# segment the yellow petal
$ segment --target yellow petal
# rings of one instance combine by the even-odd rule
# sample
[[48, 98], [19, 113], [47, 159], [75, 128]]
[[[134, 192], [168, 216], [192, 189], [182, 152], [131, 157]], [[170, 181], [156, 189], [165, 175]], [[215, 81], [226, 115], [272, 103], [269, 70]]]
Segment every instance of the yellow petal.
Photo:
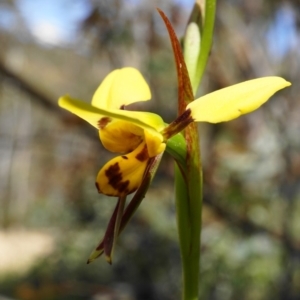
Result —
[[144, 132], [144, 136], [148, 151], [148, 153], [149, 157], [153, 157], [161, 153], [165, 150], [166, 146], [166, 145], [163, 141], [163, 136], [159, 133], [158, 132], [145, 130]]
[[124, 121], [115, 121], [108, 124], [104, 128], [99, 131], [100, 138], [103, 145], [106, 149], [112, 152], [123, 153], [127, 153], [133, 151], [142, 141], [144, 137], [144, 130], [137, 126], [132, 123]]
[[93, 96], [91, 104], [96, 107], [101, 108], [109, 108], [109, 104], [111, 101], [111, 90], [114, 81], [120, 71], [121, 70], [117, 69], [108, 74], [101, 83], [95, 92]]
[[108, 110], [95, 107], [87, 103], [77, 99], [73, 99], [67, 95], [60, 98], [58, 102], [59, 106], [69, 111], [90, 123], [93, 126], [98, 129], [100, 128], [102, 123], [107, 124], [115, 119], [116, 120], [121, 120], [130, 122], [144, 129], [159, 131], [161, 131], [165, 126], [164, 122], [161, 117], [155, 114], [147, 112], [142, 112], [122, 110], [112, 109]]
[[188, 105], [186, 109], [191, 109], [193, 119], [196, 121], [203, 121], [213, 123], [228, 121], [238, 117], [243, 114], [251, 112], [258, 108], [270, 98], [277, 91], [291, 85], [292, 84], [279, 77], [266, 77], [262, 78], [251, 80], [222, 89], [206, 95], [195, 100]]
[[59, 98], [58, 104], [61, 107], [78, 116], [86, 121], [96, 128], [99, 129], [99, 125], [98, 124], [100, 119], [104, 117], [106, 117], [102, 114], [102, 110], [100, 113], [98, 108], [96, 108], [87, 103], [80, 100], [71, 98], [68, 94], [64, 96]]
[[134, 68], [128, 67], [126, 68], [118, 69], [113, 71], [105, 78], [96, 91], [93, 97], [92, 101], [92, 105], [96, 107], [107, 109], [119, 109], [129, 104], [140, 101], [145, 101], [151, 99], [151, 93], [148, 85], [140, 72]]
[[147, 148], [145, 143], [143, 142], [133, 151], [129, 154], [116, 157], [103, 166], [103, 167], [99, 172], [96, 181], [96, 185], [99, 192], [100, 193], [110, 196], [115, 196], [120, 197], [125, 196], [137, 190], [141, 183], [143, 178], [144, 173], [148, 163], [149, 158]]

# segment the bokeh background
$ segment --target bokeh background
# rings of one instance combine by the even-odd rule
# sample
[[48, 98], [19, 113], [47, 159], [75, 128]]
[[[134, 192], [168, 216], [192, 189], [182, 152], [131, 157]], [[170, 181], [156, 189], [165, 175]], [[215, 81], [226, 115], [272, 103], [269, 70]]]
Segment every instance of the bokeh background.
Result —
[[[57, 107], [58, 96], [68, 93], [75, 97], [89, 101], [100, 82], [112, 69], [133, 65], [141, 70], [151, 87], [153, 98], [150, 102], [137, 105], [137, 109], [154, 111], [162, 115], [166, 122], [170, 122], [176, 117], [176, 75], [172, 52], [166, 29], [154, 7], [159, 7], [168, 15], [178, 35], [182, 37], [194, 1], [100, 0], [0, 0], [0, 284], [0, 299], [40, 300], [79, 299], [104, 300], [171, 300], [180, 298], [180, 282], [181, 270], [175, 219], [173, 162], [166, 153], [155, 179], [144, 201], [118, 242], [113, 265], [108, 265], [103, 258], [88, 266], [85, 261], [102, 236], [117, 199], [99, 195], [94, 186], [95, 177], [99, 169], [111, 156], [102, 146], [94, 129], [77, 118]], [[290, 300], [300, 299], [300, 85], [300, 4], [298, 0], [218, 0], [214, 40], [209, 62], [199, 95], [245, 80], [268, 75], [282, 76], [293, 83], [292, 87], [279, 92], [260, 110], [231, 122], [216, 125], [200, 124], [205, 187], [203, 218], [201, 272], [201, 299]]]

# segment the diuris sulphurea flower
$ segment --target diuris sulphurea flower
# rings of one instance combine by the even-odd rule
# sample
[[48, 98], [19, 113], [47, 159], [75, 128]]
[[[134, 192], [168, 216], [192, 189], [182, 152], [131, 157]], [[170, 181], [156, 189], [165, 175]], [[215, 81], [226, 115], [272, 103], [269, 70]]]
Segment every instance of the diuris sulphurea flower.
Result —
[[185, 113], [178, 117], [175, 121], [168, 125], [157, 115], [149, 112], [125, 111], [126, 105], [139, 101], [148, 101], [151, 97], [150, 90], [145, 80], [139, 71], [133, 68], [128, 67], [113, 71], [106, 77], [93, 96], [91, 104], [65, 96], [59, 99], [59, 105], [85, 120], [98, 129], [101, 142], [107, 150], [121, 154], [104, 165], [97, 176], [96, 185], [99, 192], [109, 196], [123, 197], [136, 191], [141, 184], [144, 172], [150, 159], [164, 152], [167, 140], [182, 130], [191, 122], [204, 122], [217, 123], [231, 120], [256, 109], [264, 103], [277, 91], [291, 84], [280, 77], [267, 77], [251, 80], [218, 90], [192, 101], [187, 105]]
[[[165, 150], [175, 159], [175, 200], [178, 237], [182, 266], [182, 300], [198, 300], [199, 288], [202, 202], [203, 188], [199, 133], [195, 122], [206, 122], [215, 123], [228, 121], [255, 110], [268, 100], [276, 92], [291, 84], [280, 77], [266, 77], [243, 82], [211, 93], [194, 100], [197, 89], [203, 74], [211, 47], [216, 5], [216, 0], [204, 1], [206, 10], [196, 1], [189, 24], [196, 22], [196, 25], [184, 43], [184, 57], [181, 45], [169, 20], [161, 10], [157, 9], [165, 24], [170, 38], [175, 60], [178, 89], [178, 116], [171, 124], [166, 124], [159, 115], [148, 112], [140, 112], [128, 110], [128, 105], [140, 101], [148, 101], [151, 97], [150, 89], [139, 71], [129, 67], [113, 71], [103, 81], [93, 96], [91, 104], [66, 96], [59, 98], [59, 105], [87, 121], [99, 131], [100, 140], [106, 149], [120, 154], [106, 163], [100, 170], [96, 179], [96, 186], [99, 193], [118, 198], [114, 211], [110, 219], [103, 238], [87, 260], [88, 264], [103, 254], [108, 262], [112, 263], [113, 254], [117, 239], [145, 196], [158, 167]], [[126, 206], [127, 197], [130, 193], [134, 194]], [[198, 44], [197, 49], [193, 47], [195, 40]], [[204, 23], [200, 16], [205, 16]], [[190, 64], [188, 68], [184, 59]]]
[[[193, 138], [193, 134], [187, 133], [185, 137], [180, 133], [190, 124], [194, 122], [205, 122], [216, 123], [228, 121], [255, 110], [263, 104], [276, 92], [290, 85], [290, 83], [279, 77], [264, 77], [243, 82], [211, 93], [194, 100], [189, 76], [177, 37], [169, 21], [162, 12], [158, 10], [165, 23], [171, 39], [177, 69], [178, 85], [178, 107], [179, 115], [171, 124], [166, 124], [159, 115], [148, 112], [142, 112], [126, 110], [128, 105], [139, 101], [148, 101], [151, 97], [150, 89], [141, 73], [135, 68], [128, 67], [116, 70], [107, 75], [96, 91], [90, 104], [66, 95], [59, 99], [59, 106], [75, 114], [88, 122], [98, 130], [101, 142], [106, 149], [120, 155], [107, 162], [101, 169], [96, 177], [96, 185], [98, 192], [110, 196], [118, 197], [118, 201], [103, 238], [88, 259], [88, 264], [104, 253], [108, 262], [112, 263], [112, 254], [116, 240], [143, 199], [152, 180], [165, 150], [173, 156], [185, 180], [185, 173], [191, 166], [187, 162], [190, 157], [192, 148], [189, 139]], [[127, 194], [135, 193], [129, 204], [125, 207]]]
[[164, 122], [159, 116], [149, 112], [136, 112], [125, 110], [126, 105], [139, 101], [145, 101], [151, 98], [150, 90], [146, 82], [140, 72], [133, 68], [123, 68], [112, 72], [107, 76], [94, 94], [91, 105], [76, 99], [72, 99], [68, 96], [61, 97], [59, 100], [59, 105], [77, 115], [87, 121], [99, 130], [99, 136], [103, 145], [107, 150], [122, 154], [104, 165], [97, 176], [96, 185], [99, 192], [109, 196], [125, 196], [135, 191], [139, 187], [149, 159], [161, 153], [165, 150], [166, 145], [161, 131], [166, 127]]
[[[126, 106], [134, 102], [150, 100], [151, 96], [150, 90], [145, 80], [139, 71], [133, 68], [128, 67], [113, 71], [105, 78], [93, 96], [91, 104], [66, 96], [59, 98], [59, 106], [75, 114], [88, 122], [98, 130], [100, 139], [103, 145], [107, 150], [122, 154], [107, 162], [99, 171], [96, 181], [98, 192], [106, 195], [120, 197], [110, 224], [112, 225], [107, 229], [106, 236], [110, 233], [114, 238], [109, 237], [105, 247], [104, 238], [97, 248], [92, 254], [88, 262], [92, 261], [106, 251], [106, 259], [111, 262], [112, 252], [114, 241], [123, 225], [119, 222], [122, 217], [127, 195], [136, 191], [141, 185], [151, 170], [156, 169], [162, 154], [166, 148], [166, 142], [192, 122], [206, 122], [215, 123], [228, 121], [255, 110], [268, 100], [275, 92], [290, 85], [290, 83], [279, 77], [267, 77], [246, 81], [214, 92], [201, 97], [189, 103], [184, 113], [168, 125], [164, 122], [160, 116], [149, 112], [141, 112], [125, 110]], [[116, 233], [116, 223], [118, 223], [118, 228]], [[132, 208], [132, 213], [136, 208]]]

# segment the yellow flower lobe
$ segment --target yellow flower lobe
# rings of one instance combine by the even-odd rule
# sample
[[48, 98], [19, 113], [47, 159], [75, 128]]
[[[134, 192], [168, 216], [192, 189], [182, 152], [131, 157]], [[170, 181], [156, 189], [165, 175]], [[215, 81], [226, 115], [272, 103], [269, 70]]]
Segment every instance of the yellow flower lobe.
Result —
[[136, 191], [142, 182], [143, 176], [149, 160], [149, 157], [146, 144], [143, 141], [136, 149], [130, 153], [126, 155], [119, 156], [114, 158], [104, 165], [98, 174], [96, 181], [96, 185], [99, 193], [101, 193], [110, 196], [122, 197], [127, 195]]
[[254, 111], [267, 101], [274, 93], [292, 84], [279, 77], [273, 77], [266, 77], [250, 80], [221, 89], [206, 95], [195, 100], [188, 104], [187, 109], [191, 109], [194, 121], [200, 121], [214, 123], [229, 121], [238, 117], [241, 115]]
[[99, 131], [99, 135], [103, 145], [106, 149], [112, 152], [119, 153], [127, 153], [132, 151], [142, 142], [143, 138], [143, 129], [129, 122], [125, 121], [113, 121], [102, 127]]

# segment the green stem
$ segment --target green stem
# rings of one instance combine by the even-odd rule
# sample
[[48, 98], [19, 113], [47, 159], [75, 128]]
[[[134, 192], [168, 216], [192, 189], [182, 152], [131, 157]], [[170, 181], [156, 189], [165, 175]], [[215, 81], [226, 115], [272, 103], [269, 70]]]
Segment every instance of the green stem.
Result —
[[[211, 47], [215, 15], [216, 0], [206, 0], [204, 22], [201, 38], [200, 55], [198, 51], [199, 43], [194, 52], [195, 43], [187, 43], [186, 58], [191, 58], [191, 62], [188, 66], [193, 66], [195, 60], [197, 68], [187, 69], [175, 34], [169, 22], [164, 15], [159, 11], [164, 20], [170, 35], [176, 62], [179, 88], [179, 118], [165, 130], [164, 136], [172, 139], [167, 144], [167, 150], [176, 160], [175, 176], [176, 208], [179, 241], [182, 263], [182, 277], [183, 283], [182, 300], [197, 300], [199, 291], [200, 255], [201, 220], [202, 214], [202, 169], [200, 155], [199, 136], [195, 123], [189, 124], [191, 120], [186, 114], [186, 106], [193, 98], [200, 83], [204, 72]], [[184, 143], [181, 135], [173, 136], [178, 130], [182, 130], [186, 126], [184, 132]], [[192, 32], [192, 41], [200, 43], [200, 40], [196, 37], [193, 41], [193, 35], [198, 32]], [[201, 18], [197, 18], [197, 24], [200, 25]], [[201, 26], [198, 26], [195, 31], [200, 30]]]
[[[191, 199], [188, 199], [187, 195], [189, 195], [189, 189], [181, 173], [180, 169], [176, 165], [175, 171], [176, 193], [177, 218], [182, 264], [182, 277], [183, 283], [182, 300], [198, 300], [199, 280], [199, 267], [200, 239], [201, 209], [198, 208], [194, 213], [191, 211], [192, 207], [189, 203]], [[199, 206], [200, 202], [196, 206], [199, 207]]]
[[[182, 277], [183, 283], [182, 300], [198, 300], [199, 281], [200, 249], [201, 218], [202, 214], [201, 210], [202, 206], [202, 176], [197, 126], [193, 123], [188, 126], [185, 131], [185, 138], [180, 134], [174, 136], [168, 141], [167, 150], [176, 160], [175, 171], [175, 183], [176, 205], [176, 210], [180, 249], [182, 262]], [[185, 140], [190, 142], [185, 142]]]
[[[200, 259], [201, 255], [200, 251], [201, 237], [202, 209], [202, 196], [203, 192], [202, 183], [202, 170], [200, 154], [199, 137], [196, 125], [193, 123], [185, 128], [186, 154], [185, 160], [186, 164], [184, 171], [181, 167], [176, 166], [175, 178], [176, 184], [176, 194], [177, 220], [181, 254], [183, 271], [183, 283], [182, 300], [198, 300], [200, 276]], [[216, 0], [206, 0], [205, 6], [204, 25], [201, 34], [201, 40], [200, 53], [198, 59], [196, 72], [192, 72], [194, 77], [190, 79], [194, 83], [193, 88], [193, 92], [195, 95], [197, 88], [196, 84], [200, 85], [207, 62], [211, 47], [215, 16]]]

